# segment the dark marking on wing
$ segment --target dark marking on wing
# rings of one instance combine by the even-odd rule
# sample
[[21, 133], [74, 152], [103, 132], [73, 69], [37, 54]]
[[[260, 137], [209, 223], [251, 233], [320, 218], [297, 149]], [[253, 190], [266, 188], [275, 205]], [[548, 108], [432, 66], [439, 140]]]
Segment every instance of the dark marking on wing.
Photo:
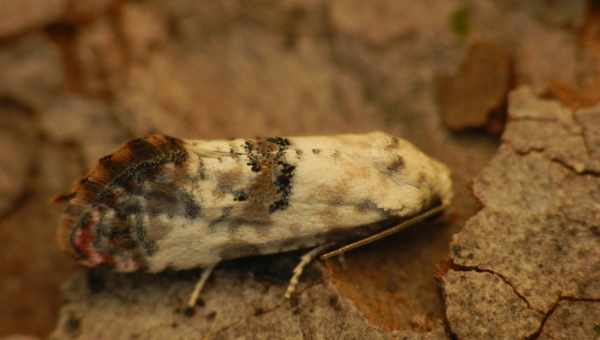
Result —
[[237, 201], [242, 202], [247, 200], [248, 198], [248, 193], [244, 191], [233, 191], [234, 201]]
[[233, 159], [238, 159], [239, 157], [239, 153], [235, 151], [235, 150], [233, 146], [231, 146], [229, 152], [230, 157]]
[[265, 139], [267, 140], [266, 141], [277, 145], [280, 147], [280, 151], [282, 149], [285, 149], [290, 146], [290, 144], [289, 139], [280, 137], [269, 137]]
[[180, 194], [183, 202], [184, 208], [184, 216], [188, 218], [189, 219], [195, 219], [199, 217], [201, 212], [201, 208], [200, 206], [193, 197], [192, 195], [186, 192], [182, 191]]
[[242, 170], [238, 167], [236, 167], [231, 170], [222, 172], [218, 172], [216, 175], [216, 185], [214, 193], [214, 196], [221, 197], [227, 194], [231, 194], [241, 181], [242, 177]]
[[377, 205], [373, 201], [369, 199], [366, 199], [362, 201], [356, 206], [357, 211], [360, 212], [366, 212], [370, 210], [378, 209]]
[[193, 195], [172, 183], [146, 183], [145, 187], [138, 196], [145, 199], [148, 213], [152, 216], [161, 214], [165, 214], [171, 218], [175, 216], [183, 216], [189, 219], [194, 219], [201, 215], [201, 208], [198, 202], [195, 200]]
[[112, 243], [117, 247], [121, 247], [125, 249], [129, 249], [130, 250], [136, 248], [137, 244], [135, 240], [131, 236], [129, 228], [125, 225], [114, 226], [114, 224], [112, 229], [111, 227], [109, 238]]
[[200, 180], [204, 180], [207, 178], [206, 171], [206, 170], [203, 159], [199, 156], [198, 157], [196, 161], [198, 162], [198, 166], [197, 175]]
[[248, 192], [248, 197], [244, 207], [244, 218], [261, 223], [266, 223], [270, 218], [270, 214], [283, 209], [287, 208], [289, 199], [292, 192], [292, 188], [295, 166], [288, 163], [285, 158], [286, 152], [291, 144], [288, 139], [279, 137], [272, 137], [268, 138], [258, 138], [245, 141], [245, 149], [248, 153], [248, 164], [253, 172], [258, 172], [252, 184], [243, 191]]
[[295, 168], [295, 166], [288, 164], [284, 162], [280, 161], [279, 163], [280, 169], [275, 181], [275, 185], [281, 197], [276, 201], [271, 204], [269, 208], [269, 212], [272, 213], [278, 210], [283, 210], [288, 206], [289, 196], [291, 194], [292, 186], [292, 180]]
[[246, 153], [249, 160], [247, 164], [251, 169], [254, 172], [259, 172], [261, 171], [261, 167], [260, 160], [257, 153], [255, 151], [255, 143], [254, 143], [250, 141], [246, 141], [244, 145], [244, 148]]
[[146, 192], [141, 193], [141, 197], [145, 198], [147, 210], [148, 213], [153, 216], [165, 213], [171, 217], [176, 216], [179, 202], [175, 191], [169, 185], [155, 185]]
[[399, 154], [395, 160], [394, 160], [389, 164], [386, 167], [389, 172], [399, 172], [405, 168], [405, 162], [403, 158]]

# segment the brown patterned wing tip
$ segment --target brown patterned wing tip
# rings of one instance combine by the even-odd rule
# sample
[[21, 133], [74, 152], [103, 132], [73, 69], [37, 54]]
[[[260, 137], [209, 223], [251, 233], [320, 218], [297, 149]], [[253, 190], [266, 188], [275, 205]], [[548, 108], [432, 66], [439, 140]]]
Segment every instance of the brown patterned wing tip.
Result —
[[112, 154], [102, 157], [94, 168], [76, 184], [73, 193], [57, 197], [58, 199], [69, 198], [82, 203], [101, 203], [100, 199], [107, 199], [101, 196], [113, 186], [122, 186], [125, 190], [132, 179], [142, 180], [153, 175], [159, 170], [159, 166], [167, 162], [182, 163], [187, 159], [187, 153], [181, 140], [169, 136], [158, 134], [154, 134], [146, 137], [132, 140], [122, 146]]
[[74, 228], [81, 224], [82, 216], [84, 208], [91, 208], [99, 206], [112, 206], [119, 192], [129, 192], [135, 189], [142, 182], [153, 177], [160, 171], [161, 165], [171, 162], [176, 165], [180, 165], [187, 160], [188, 155], [183, 144], [182, 140], [162, 134], [153, 134], [142, 138], [134, 139], [123, 145], [112, 154], [100, 158], [97, 164], [89, 173], [76, 183], [71, 193], [56, 196], [53, 201], [58, 203], [69, 202], [64, 214], [61, 226], [58, 231], [59, 243], [64, 250], [73, 252], [71, 238]]

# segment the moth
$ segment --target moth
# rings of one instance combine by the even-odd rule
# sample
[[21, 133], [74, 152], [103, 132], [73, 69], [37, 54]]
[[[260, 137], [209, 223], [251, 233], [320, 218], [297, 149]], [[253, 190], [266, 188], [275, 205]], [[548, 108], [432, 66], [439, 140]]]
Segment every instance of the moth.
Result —
[[[84, 265], [91, 267], [106, 265], [122, 272], [138, 271], [159, 272], [167, 269], [180, 270], [198, 267], [205, 268], [190, 298], [189, 305], [195, 305], [198, 295], [215, 266], [222, 261], [249, 256], [277, 253], [300, 249], [309, 249], [294, 270], [286, 295], [291, 295], [305, 266], [319, 255], [326, 258], [384, 237], [438, 212], [448, 206], [452, 198], [452, 186], [449, 169], [441, 163], [427, 156], [407, 141], [381, 132], [329, 136], [253, 138], [226, 140], [190, 140], [155, 134], [129, 141], [113, 153], [101, 158], [96, 166], [74, 186], [72, 192], [56, 199], [67, 203], [58, 232], [59, 245]], [[338, 249], [325, 254], [336, 245]]]

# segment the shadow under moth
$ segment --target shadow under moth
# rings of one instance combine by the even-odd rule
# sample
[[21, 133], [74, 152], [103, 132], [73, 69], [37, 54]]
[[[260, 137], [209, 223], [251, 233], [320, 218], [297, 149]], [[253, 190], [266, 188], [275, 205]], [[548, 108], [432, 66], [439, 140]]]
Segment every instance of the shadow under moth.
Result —
[[299, 249], [309, 249], [295, 269], [286, 293], [287, 298], [292, 294], [304, 267], [318, 256], [326, 258], [384, 237], [436, 213], [448, 206], [453, 195], [449, 170], [442, 164], [430, 158], [406, 141], [381, 132], [368, 133], [328, 136], [255, 138], [226, 140], [187, 140], [156, 134], [130, 141], [111, 154], [100, 159], [97, 165], [76, 184], [72, 192], [56, 199], [67, 203], [58, 232], [61, 247], [76, 257], [81, 264], [91, 267], [107, 265], [121, 272], [179, 270], [200, 267], [205, 268], [190, 298], [189, 305], [194, 306], [201, 290], [214, 267], [222, 261], [241, 257], [284, 252]]

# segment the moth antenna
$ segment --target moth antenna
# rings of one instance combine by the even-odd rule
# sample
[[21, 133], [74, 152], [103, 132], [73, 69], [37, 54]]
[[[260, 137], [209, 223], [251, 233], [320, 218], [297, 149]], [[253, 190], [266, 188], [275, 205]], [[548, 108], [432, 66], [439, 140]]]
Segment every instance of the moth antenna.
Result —
[[327, 253], [323, 254], [320, 258], [325, 259], [340, 255], [351, 250], [358, 248], [373, 242], [389, 236], [398, 232], [414, 224], [419, 223], [428, 218], [443, 211], [446, 206], [442, 205], [430, 209], [395, 226], [384, 230], [378, 233], [349, 244]]

